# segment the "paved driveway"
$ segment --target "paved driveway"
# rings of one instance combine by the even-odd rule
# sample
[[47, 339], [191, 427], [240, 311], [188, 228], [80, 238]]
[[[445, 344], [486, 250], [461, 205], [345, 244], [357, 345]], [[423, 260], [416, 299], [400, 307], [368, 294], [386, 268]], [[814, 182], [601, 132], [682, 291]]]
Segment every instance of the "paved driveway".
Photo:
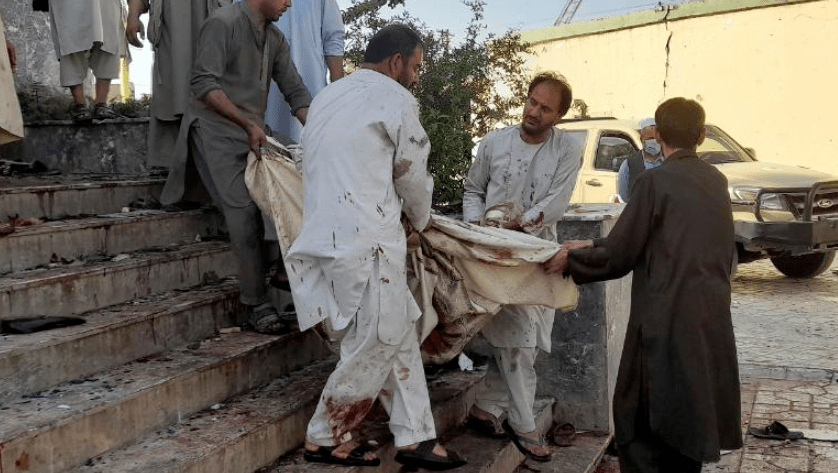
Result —
[[838, 260], [825, 272], [816, 278], [804, 280], [786, 278], [776, 271], [767, 259], [739, 266], [738, 273], [733, 282], [732, 312], [742, 375], [779, 379], [815, 379], [834, 378], [838, 372], [838, 273]]

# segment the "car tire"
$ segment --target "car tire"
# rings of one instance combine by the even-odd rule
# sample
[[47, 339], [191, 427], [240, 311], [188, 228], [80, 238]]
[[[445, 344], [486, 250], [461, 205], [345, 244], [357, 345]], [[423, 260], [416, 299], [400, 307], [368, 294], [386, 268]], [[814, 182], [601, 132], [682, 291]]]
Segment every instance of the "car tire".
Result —
[[831, 265], [835, 258], [836, 251], [832, 250], [826, 252], [812, 253], [796, 256], [775, 257], [771, 258], [772, 263], [780, 272], [789, 277], [796, 278], [812, 278], [824, 272]]

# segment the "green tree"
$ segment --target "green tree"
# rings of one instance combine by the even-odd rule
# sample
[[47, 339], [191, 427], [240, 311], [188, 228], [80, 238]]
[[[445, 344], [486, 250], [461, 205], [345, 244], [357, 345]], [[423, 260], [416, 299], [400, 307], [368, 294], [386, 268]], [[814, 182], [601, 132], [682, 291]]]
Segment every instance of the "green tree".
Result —
[[475, 139], [479, 139], [499, 124], [509, 124], [519, 119], [518, 110], [526, 93], [528, 78], [522, 53], [529, 53], [530, 49], [517, 32], [511, 30], [499, 37], [488, 35], [483, 39], [486, 27], [483, 22], [484, 0], [461, 0], [472, 11], [472, 18], [464, 28], [465, 39], [452, 45], [452, 33], [446, 30], [431, 30], [420, 20], [407, 13], [386, 19], [380, 16], [381, 7], [403, 5], [406, 0], [354, 0], [353, 5], [343, 13], [347, 31], [347, 58], [349, 69], [360, 66], [364, 48], [373, 33], [389, 23], [398, 22], [412, 26], [422, 35], [425, 45], [425, 61], [419, 84], [415, 91], [420, 107], [421, 121], [429, 136], [431, 144], [429, 169], [435, 180], [434, 202], [439, 209], [458, 211], [462, 203], [463, 182], [471, 162]]

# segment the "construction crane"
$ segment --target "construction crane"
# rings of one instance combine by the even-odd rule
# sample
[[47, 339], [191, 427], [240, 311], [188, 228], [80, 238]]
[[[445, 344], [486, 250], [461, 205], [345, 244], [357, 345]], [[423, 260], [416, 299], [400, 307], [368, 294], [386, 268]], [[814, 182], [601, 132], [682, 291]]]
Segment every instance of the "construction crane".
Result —
[[572, 19], [577, 11], [582, 1], [583, 0], [568, 0], [563, 9], [561, 13], [555, 23], [555, 25], [558, 25], [570, 23]]

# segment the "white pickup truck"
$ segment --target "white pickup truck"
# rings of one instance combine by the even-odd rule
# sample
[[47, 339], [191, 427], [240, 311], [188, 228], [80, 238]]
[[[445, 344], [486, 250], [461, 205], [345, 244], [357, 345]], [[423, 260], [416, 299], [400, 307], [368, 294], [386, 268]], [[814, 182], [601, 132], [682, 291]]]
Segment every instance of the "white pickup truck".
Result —
[[[811, 278], [825, 271], [833, 262], [838, 246], [838, 176], [800, 167], [756, 161], [754, 150], [744, 148], [720, 128], [708, 124], [706, 140], [697, 150], [699, 157], [722, 171], [728, 179], [735, 227], [738, 263], [745, 263], [768, 257], [779, 271], [790, 277]], [[617, 202], [617, 171], [627, 156], [642, 146], [634, 122], [612, 119], [567, 120], [558, 126], [583, 145], [582, 165], [571, 203]]]

